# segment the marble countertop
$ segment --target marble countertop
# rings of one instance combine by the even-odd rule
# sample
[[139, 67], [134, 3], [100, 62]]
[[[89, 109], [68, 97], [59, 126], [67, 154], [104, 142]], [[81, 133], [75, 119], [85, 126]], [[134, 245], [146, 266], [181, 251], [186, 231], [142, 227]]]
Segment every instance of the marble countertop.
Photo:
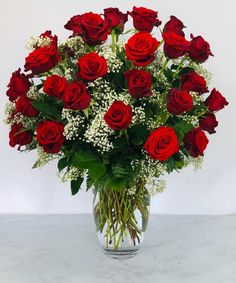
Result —
[[152, 215], [143, 246], [136, 257], [123, 261], [106, 258], [99, 246], [94, 231], [92, 215], [27, 215], [23, 216], [9, 215], [0, 215], [0, 283], [7, 283], [125, 283], [227, 283], [236, 283], [236, 215], [224, 216], [163, 216]]

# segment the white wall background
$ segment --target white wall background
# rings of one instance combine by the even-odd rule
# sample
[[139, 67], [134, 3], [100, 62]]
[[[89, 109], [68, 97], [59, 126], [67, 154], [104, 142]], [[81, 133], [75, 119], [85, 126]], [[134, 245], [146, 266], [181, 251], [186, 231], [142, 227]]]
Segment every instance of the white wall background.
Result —
[[236, 213], [236, 92], [236, 33], [235, 13], [236, 5], [234, 0], [217, 1], [211, 0], [183, 0], [177, 1], [165, 0], [135, 1], [119, 0], [100, 1], [60, 0], [23, 0], [19, 1], [9, 0], [0, 0], [0, 121], [0, 213], [82, 213], [91, 212], [92, 194], [83, 192], [74, 197], [70, 196], [69, 184], [60, 184], [60, 180], [56, 177], [55, 163], [40, 170], [30, 170], [36, 158], [34, 153], [27, 154], [18, 152], [8, 146], [8, 127], [3, 124], [3, 109], [7, 99], [5, 95], [6, 87], [12, 72], [24, 64], [24, 58], [28, 52], [24, 49], [26, 40], [32, 35], [38, 35], [48, 29], [59, 35], [62, 40], [70, 33], [62, 27], [72, 15], [88, 11], [101, 12], [106, 7], [118, 7], [124, 11], [132, 9], [133, 5], [140, 6], [144, 5], [158, 11], [161, 19], [166, 22], [169, 16], [173, 14], [180, 18], [188, 28], [187, 32], [203, 35], [211, 44], [215, 57], [210, 59], [207, 65], [214, 75], [214, 84], [227, 98], [230, 103], [228, 107], [217, 115], [219, 122], [216, 135], [210, 136], [210, 143], [206, 152], [204, 165], [202, 170], [195, 173], [192, 168], [184, 169], [181, 174], [175, 173], [166, 177], [168, 184], [168, 190], [154, 199], [151, 208], [153, 213], [184, 214], [223, 214]]

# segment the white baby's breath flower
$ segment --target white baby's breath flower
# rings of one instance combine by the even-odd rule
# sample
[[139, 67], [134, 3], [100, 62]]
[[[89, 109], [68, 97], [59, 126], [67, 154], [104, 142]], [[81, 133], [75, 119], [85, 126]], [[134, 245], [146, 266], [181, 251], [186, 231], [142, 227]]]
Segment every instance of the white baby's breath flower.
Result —
[[71, 109], [63, 109], [62, 114], [62, 119], [66, 119], [67, 121], [67, 123], [64, 128], [64, 135], [67, 140], [73, 140], [79, 137], [79, 131], [84, 125], [85, 118], [81, 111], [75, 111]]
[[146, 188], [147, 188], [151, 197], [152, 197], [158, 194], [163, 192], [166, 188], [166, 181], [164, 180], [153, 177], [154, 178], [149, 178], [149, 179], [146, 184]]
[[52, 40], [48, 37], [41, 36], [37, 37], [33, 37], [33, 36], [27, 41], [26, 45], [26, 49], [29, 50], [33, 50], [37, 47], [41, 47], [50, 45], [51, 41]]
[[120, 70], [123, 64], [123, 62], [117, 57], [116, 53], [113, 52], [111, 48], [111, 46], [102, 46], [100, 50], [98, 52], [99, 55], [104, 57], [106, 59], [108, 66], [108, 73], [118, 73]]
[[43, 149], [43, 148], [38, 145], [37, 148], [38, 158], [36, 162], [34, 163], [33, 168], [40, 168], [47, 164], [50, 161], [55, 158], [53, 154], [46, 153]]
[[104, 113], [99, 113], [101, 114], [97, 114], [89, 126], [84, 135], [85, 141], [91, 143], [96, 147], [97, 147], [99, 151], [105, 152], [108, 151], [114, 147], [109, 139], [109, 138], [114, 132], [113, 130], [109, 128], [104, 119]]
[[80, 177], [83, 177], [84, 171], [80, 169], [72, 166], [71, 167], [66, 169], [66, 171], [63, 171], [58, 174], [60, 178], [62, 183], [70, 181], [76, 180]]

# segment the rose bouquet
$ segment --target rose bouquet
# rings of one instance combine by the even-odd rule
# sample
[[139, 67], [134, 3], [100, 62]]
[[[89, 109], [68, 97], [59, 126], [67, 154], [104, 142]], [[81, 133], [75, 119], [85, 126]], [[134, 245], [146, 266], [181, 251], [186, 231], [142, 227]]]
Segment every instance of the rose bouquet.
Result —
[[[19, 69], [13, 73], [8, 86], [7, 95], [10, 101], [6, 107], [6, 122], [10, 125], [9, 142], [12, 147], [18, 146], [18, 150], [25, 151], [38, 150], [39, 157], [33, 168], [39, 167], [56, 158], [61, 179], [71, 181], [71, 189], [73, 196], [78, 192], [85, 178], [87, 189], [92, 188], [95, 193], [94, 208], [94, 216], [99, 237], [104, 248], [111, 253], [131, 254], [136, 252], [142, 240], [148, 219], [150, 194], [163, 190], [164, 184], [160, 177], [163, 173], [178, 170], [192, 163], [199, 165], [208, 143], [207, 134], [213, 134], [218, 123], [214, 114], [229, 103], [215, 87], [209, 94], [208, 84], [211, 78], [210, 73], [201, 66], [212, 54], [209, 43], [200, 36], [185, 37], [184, 23], [173, 15], [162, 28], [157, 12], [143, 7], [133, 7], [132, 11], [124, 14], [116, 8], [107, 8], [102, 15], [90, 12], [74, 16], [65, 24], [65, 28], [73, 33], [65, 41], [58, 43], [57, 36], [48, 31], [30, 39], [26, 47], [32, 51], [25, 59], [24, 73]], [[124, 27], [129, 15], [133, 22], [134, 28], [124, 32]], [[151, 33], [159, 26], [158, 39]]]

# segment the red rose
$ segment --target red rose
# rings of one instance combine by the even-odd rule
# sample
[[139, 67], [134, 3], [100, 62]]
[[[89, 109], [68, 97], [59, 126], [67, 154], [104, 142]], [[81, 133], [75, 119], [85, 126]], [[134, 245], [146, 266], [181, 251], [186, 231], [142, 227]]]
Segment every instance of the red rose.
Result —
[[66, 90], [63, 98], [64, 102], [64, 107], [67, 108], [77, 110], [82, 110], [86, 109], [89, 105], [91, 100], [91, 98], [88, 92], [87, 91], [86, 86], [83, 82], [79, 81], [75, 82], [73, 82], [68, 86]]
[[29, 130], [24, 129], [23, 125], [20, 123], [18, 124], [13, 124], [9, 133], [9, 144], [11, 147], [15, 147], [17, 145], [21, 146], [26, 145], [31, 143], [33, 138], [33, 132]]
[[85, 13], [80, 16], [78, 16], [71, 18], [69, 22], [64, 26], [70, 30], [71, 28], [74, 33], [77, 33], [81, 35], [85, 43], [86, 43], [91, 46], [95, 45], [100, 44], [106, 40], [110, 31], [108, 22], [102, 18], [99, 14], [94, 14], [96, 13], [88, 12], [90, 13]]
[[107, 20], [110, 29], [114, 29], [120, 34], [122, 33], [124, 29], [124, 25], [127, 21], [128, 20], [128, 16], [127, 14], [123, 14], [118, 8], [107, 8], [105, 9], [104, 10], [104, 14], [105, 20]]
[[145, 66], [149, 64], [153, 61], [155, 57], [154, 53], [155, 53], [160, 43], [153, 37], [152, 37], [150, 33], [146, 32], [139, 32], [135, 34], [128, 40], [128, 41], [125, 46], [127, 59], [133, 61], [134, 66]]
[[171, 59], [175, 59], [180, 57], [184, 55], [187, 51], [189, 47], [189, 43], [184, 37], [177, 34], [171, 31], [170, 31], [162, 34], [164, 41], [164, 51], [165, 55]]
[[64, 129], [64, 125], [61, 123], [57, 121], [48, 121], [48, 120], [40, 123], [37, 127], [37, 132], [36, 137], [38, 142], [40, 146], [42, 146], [45, 152], [55, 154], [53, 153], [57, 153], [60, 151], [65, 139], [64, 134], [63, 136]]
[[158, 12], [142, 7], [135, 7], [134, 5], [132, 12], [128, 12], [128, 13], [133, 19], [133, 24], [136, 29], [140, 31], [143, 31], [150, 32], [153, 30], [154, 26], [158, 27], [161, 23], [161, 22], [158, 18]]
[[218, 91], [214, 88], [211, 92], [207, 99], [205, 100], [205, 104], [211, 112], [216, 111], [218, 111], [222, 109], [229, 104], [225, 97]]
[[31, 70], [33, 74], [37, 74], [46, 72], [50, 70], [55, 66], [57, 65], [60, 59], [59, 56], [56, 42], [52, 41], [50, 45], [46, 46], [40, 47], [31, 52], [25, 60], [25, 71], [27, 71]]
[[15, 105], [16, 107], [16, 111], [20, 113], [25, 116], [30, 117], [34, 117], [38, 116], [39, 112], [35, 109], [31, 103], [32, 99], [29, 98], [25, 95], [21, 95], [17, 100]]
[[133, 69], [134, 70], [130, 70], [126, 71], [124, 75], [126, 80], [128, 81], [128, 90], [131, 95], [136, 98], [138, 98], [146, 96], [151, 96], [152, 94], [151, 90], [152, 84], [152, 77], [150, 73], [146, 71]]
[[203, 155], [203, 153], [206, 148], [209, 141], [204, 132], [198, 127], [199, 128], [192, 128], [190, 132], [185, 135], [184, 140], [184, 144], [186, 148], [189, 152], [191, 156], [196, 157], [200, 156], [198, 155]]
[[193, 37], [193, 35], [191, 35], [192, 39], [188, 50], [189, 57], [194, 61], [201, 62], [199, 63], [205, 62], [208, 58], [209, 56], [213, 56], [212, 52], [211, 52], [209, 43], [202, 38], [201, 36]]
[[173, 128], [169, 127], [162, 126], [156, 129], [157, 130], [152, 131], [145, 144], [144, 143], [144, 148], [148, 153], [152, 159], [156, 159], [160, 161], [164, 161], [179, 151], [179, 144], [177, 136]]
[[64, 26], [66, 29], [71, 30], [72, 30], [74, 34], [82, 34], [81, 23], [81, 15], [75, 15], [77, 16], [73, 16]]
[[90, 52], [79, 58], [78, 63], [79, 70], [78, 75], [81, 79], [85, 80], [90, 81], [97, 79], [97, 78], [105, 76], [108, 70], [107, 62], [106, 62], [105, 58], [100, 56], [96, 53], [92, 52]]
[[44, 93], [49, 94], [47, 95], [53, 96], [58, 98], [62, 98], [63, 95], [66, 89], [68, 84], [66, 79], [63, 77], [57, 75], [53, 75], [49, 77], [48, 76], [44, 84], [43, 89]]
[[21, 70], [20, 67], [18, 70], [13, 73], [9, 83], [7, 86], [9, 88], [6, 93], [9, 98], [9, 100], [13, 102], [14, 101], [20, 96], [22, 95], [26, 95], [31, 85], [29, 80], [28, 79], [25, 75], [26, 74], [21, 73], [20, 74]]
[[208, 92], [207, 84], [206, 83], [205, 79], [194, 71], [192, 71], [190, 72], [182, 75], [181, 80], [181, 89], [187, 91], [191, 91], [199, 93], [197, 94], [202, 94]]
[[133, 115], [131, 106], [127, 105], [121, 101], [114, 101], [104, 116], [104, 119], [108, 125], [108, 126], [114, 130], [116, 130], [127, 129], [131, 122]]
[[216, 117], [213, 113], [209, 113], [207, 114], [201, 119], [200, 118], [199, 124], [201, 129], [208, 132], [210, 134], [212, 134], [216, 132], [214, 128], [218, 126], [218, 120], [217, 122]]
[[175, 88], [171, 89], [168, 99], [167, 106], [168, 111], [173, 114], [178, 115], [182, 114], [193, 109], [193, 100], [191, 95], [186, 91], [181, 91]]
[[170, 20], [166, 23], [163, 29], [164, 34], [165, 32], [169, 32], [170, 31], [175, 33], [183, 37], [185, 36], [185, 33], [183, 32], [183, 28], [185, 28], [185, 27], [182, 21], [178, 19], [178, 18], [174, 16], [170, 16]]

